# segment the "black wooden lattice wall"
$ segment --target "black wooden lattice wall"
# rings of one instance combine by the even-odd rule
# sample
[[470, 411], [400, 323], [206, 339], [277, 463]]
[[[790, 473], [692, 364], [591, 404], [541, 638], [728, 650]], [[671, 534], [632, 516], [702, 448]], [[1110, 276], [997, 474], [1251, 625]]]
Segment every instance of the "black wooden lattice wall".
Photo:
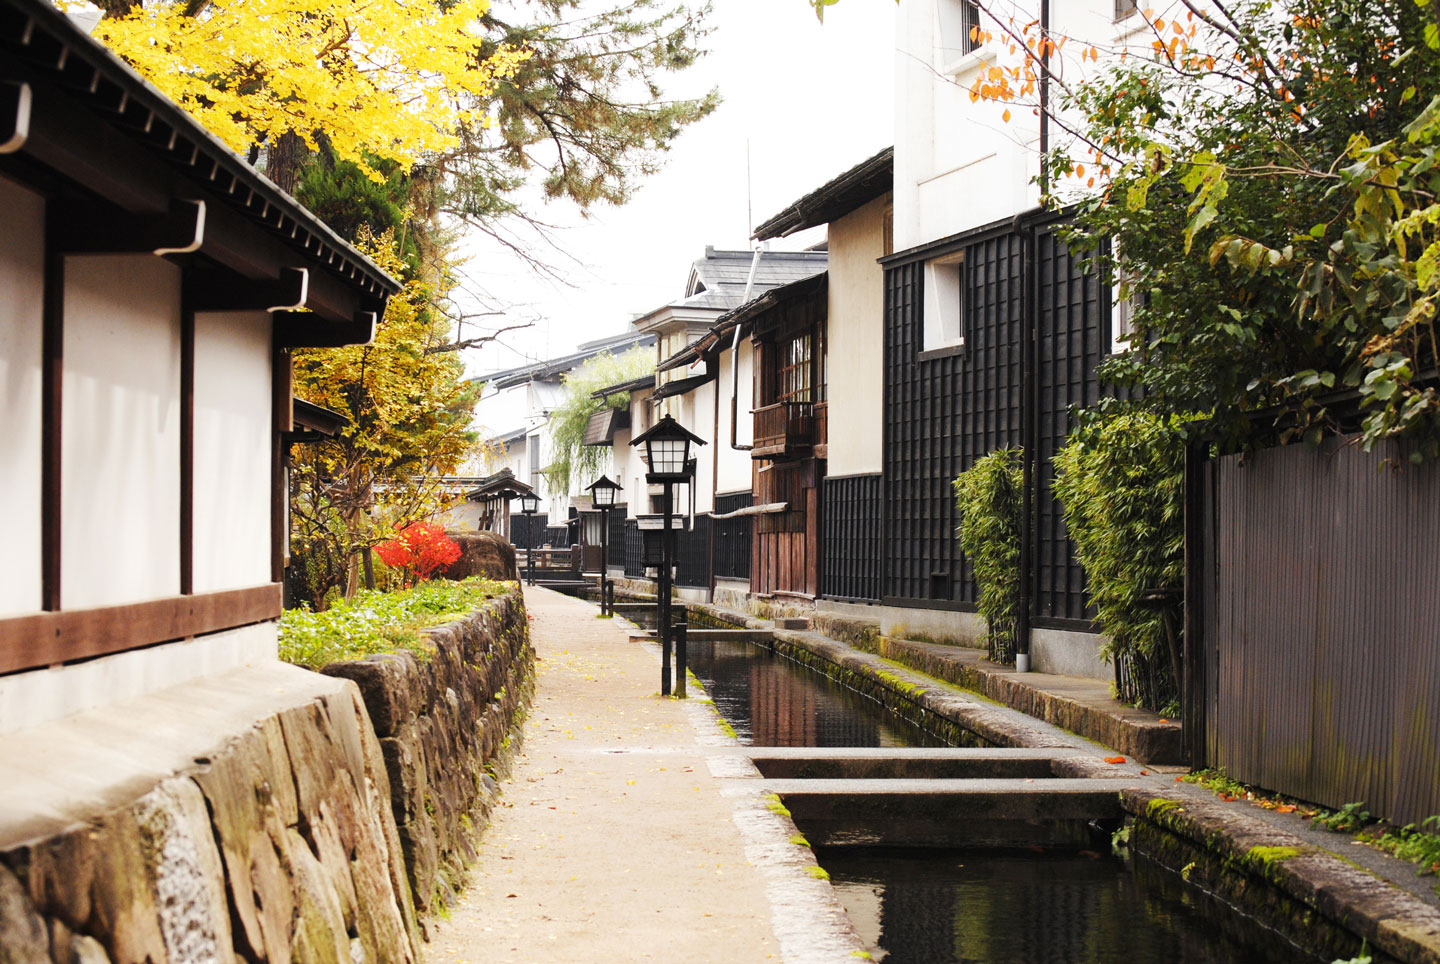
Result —
[[624, 568], [626, 561], [626, 518], [628, 506], [624, 504], [618, 504], [610, 510], [608, 520], [608, 565], [617, 568]]
[[[750, 566], [752, 517], [744, 517], [722, 520], [712, 520], [714, 537], [715, 575], [723, 578], [748, 579]], [[716, 514], [725, 514], [753, 505], [752, 493], [747, 492], [715, 496]]]
[[821, 592], [825, 597], [877, 602], [881, 597], [881, 552], [883, 525], [882, 476], [875, 474], [824, 479], [821, 545]]
[[1061, 505], [1053, 494], [1054, 458], [1071, 430], [1072, 406], [1086, 407], [1096, 404], [1100, 391], [1094, 368], [1108, 351], [1110, 342], [1110, 291], [1102, 291], [1098, 274], [1070, 254], [1056, 232], [1058, 224], [1039, 228], [1036, 238], [1036, 439], [1035, 570], [1032, 614], [1036, 625], [1044, 626], [1049, 621], [1087, 621], [1094, 613], [1086, 606], [1084, 571], [1074, 561], [1074, 548], [1066, 532]]
[[646, 574], [643, 562], [643, 538], [635, 519], [627, 519], [624, 523], [624, 569], [626, 577], [635, 578], [642, 578]]
[[959, 352], [923, 356], [923, 261], [899, 264], [886, 271], [885, 458], [883, 555], [885, 562], [883, 596], [897, 600], [974, 605], [977, 596], [971, 572], [959, 549], [952, 480], [978, 458], [998, 448], [1019, 445], [1021, 424], [1021, 385], [1022, 244], [1017, 234], [1006, 231], [976, 238], [966, 246], [965, 345]]
[[[1051, 494], [1052, 458], [1069, 431], [1071, 406], [1092, 404], [1100, 393], [1094, 371], [1109, 343], [1109, 295], [1083, 261], [1070, 255], [1056, 234], [1058, 224], [1027, 224], [1018, 231], [1008, 221], [886, 266], [885, 413], [881, 596], [894, 602], [971, 609], [979, 598], [971, 570], [959, 549], [952, 480], [981, 457], [1000, 448], [1022, 446], [1023, 403], [1034, 404], [1036, 433], [1035, 575], [1032, 611], [1038, 624], [1084, 626], [1084, 573], [1074, 560], [1060, 508]], [[923, 315], [924, 258], [964, 251], [963, 348], [925, 351]], [[1024, 400], [1024, 312], [1027, 283], [1036, 302], [1034, 396]], [[1034, 241], [1034, 277], [1027, 276], [1023, 231]]]
[[710, 528], [712, 524], [710, 515], [696, 515], [693, 521], [693, 528], [675, 531], [676, 572], [675, 577], [676, 585], [691, 588], [709, 588]]

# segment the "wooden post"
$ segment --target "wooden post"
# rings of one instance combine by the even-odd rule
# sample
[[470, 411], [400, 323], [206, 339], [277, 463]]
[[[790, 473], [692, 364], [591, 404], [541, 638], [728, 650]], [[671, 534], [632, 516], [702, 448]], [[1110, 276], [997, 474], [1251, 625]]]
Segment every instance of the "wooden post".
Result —
[[671, 609], [670, 604], [671, 582], [671, 528], [673, 484], [666, 480], [663, 484], [662, 506], [661, 563], [657, 589], [658, 594], [659, 634], [662, 652], [661, 685], [661, 696], [671, 695]]

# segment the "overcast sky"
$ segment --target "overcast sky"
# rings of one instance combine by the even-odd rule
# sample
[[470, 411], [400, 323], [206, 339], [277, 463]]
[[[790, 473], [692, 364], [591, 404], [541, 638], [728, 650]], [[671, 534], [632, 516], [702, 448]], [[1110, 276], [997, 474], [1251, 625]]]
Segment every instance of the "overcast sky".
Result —
[[[561, 204], [545, 205], [538, 217], [564, 226], [556, 238], [575, 262], [550, 252], [548, 259], [560, 266], [569, 284], [549, 283], [477, 239], [465, 244], [472, 259], [466, 272], [498, 298], [538, 317], [535, 328], [505, 335], [502, 343], [466, 353], [470, 374], [476, 375], [566, 353], [579, 343], [628, 331], [630, 319], [682, 294], [691, 261], [703, 255], [706, 244], [747, 250], [751, 216], [747, 211], [746, 153], [749, 142], [751, 208], [755, 224], [893, 142], [894, 3], [889, 0], [848, 0], [830, 8], [822, 27], [806, 0], [716, 0], [709, 55], [672, 86], [671, 92], [685, 97], [718, 86], [725, 101], [716, 112], [684, 133], [668, 156], [664, 171], [645, 182], [630, 205], [600, 210], [586, 221]], [[784, 248], [805, 247], [824, 235], [810, 231], [784, 242]]]

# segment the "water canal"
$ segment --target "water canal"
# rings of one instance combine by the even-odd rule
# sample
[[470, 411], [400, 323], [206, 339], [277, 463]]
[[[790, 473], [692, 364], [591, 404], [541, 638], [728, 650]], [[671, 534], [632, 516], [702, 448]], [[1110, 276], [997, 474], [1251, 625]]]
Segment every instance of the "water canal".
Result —
[[[896, 964], [1111, 964], [1310, 964], [1320, 962], [1274, 932], [1187, 884], [1178, 874], [1142, 856], [1113, 851], [1107, 833], [1078, 831], [1069, 841], [1017, 849], [843, 846], [819, 848], [816, 859], [828, 872], [841, 902], [875, 957]], [[896, 718], [880, 704], [815, 671], [753, 643], [694, 640], [689, 647], [690, 667], [742, 742], [759, 747], [945, 747], [945, 741], [915, 723]]]

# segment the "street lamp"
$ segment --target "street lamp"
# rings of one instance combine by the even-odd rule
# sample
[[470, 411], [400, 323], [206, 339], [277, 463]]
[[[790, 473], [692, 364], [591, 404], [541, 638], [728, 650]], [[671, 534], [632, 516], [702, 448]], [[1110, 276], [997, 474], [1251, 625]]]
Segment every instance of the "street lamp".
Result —
[[534, 586], [533, 571], [533, 518], [539, 507], [539, 498], [533, 492], [521, 495], [520, 500], [522, 513], [527, 517], [527, 558], [528, 584]]
[[[661, 548], [662, 561], [658, 586], [659, 632], [662, 651], [662, 670], [661, 693], [668, 696], [671, 691], [671, 582], [674, 559], [673, 535], [671, 529], [673, 486], [689, 480], [688, 468], [691, 445], [705, 445], [705, 441], [687, 430], [667, 413], [651, 429], [632, 439], [631, 446], [644, 445], [648, 469], [647, 482], [663, 485]], [[685, 638], [682, 632], [677, 652], [676, 679], [676, 695], [683, 698], [686, 694]]]
[[615, 504], [617, 492], [623, 487], [603, 476], [587, 488], [592, 494], [593, 504], [600, 510], [601, 516], [600, 530], [601, 548], [600, 585], [601, 593], [600, 603], [602, 615], [613, 615], [613, 599], [611, 595], [613, 589], [608, 580], [608, 514]]

